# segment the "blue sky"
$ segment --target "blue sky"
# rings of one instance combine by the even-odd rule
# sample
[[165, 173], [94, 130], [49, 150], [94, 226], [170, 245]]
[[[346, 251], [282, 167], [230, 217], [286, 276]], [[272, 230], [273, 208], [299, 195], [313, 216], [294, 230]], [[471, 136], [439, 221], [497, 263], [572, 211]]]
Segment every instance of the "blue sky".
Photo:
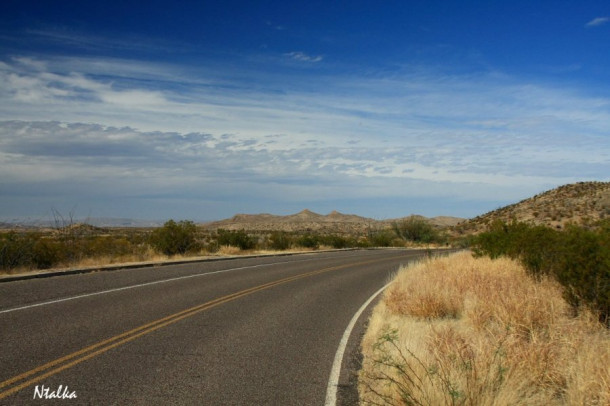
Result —
[[317, 2], [236, 1], [148, 2], [4, 1], [0, 5], [0, 218], [45, 218], [52, 210], [84, 216], [208, 220], [228, 217], [238, 212], [288, 214], [307, 208], [324, 214], [335, 210], [383, 219], [413, 214], [472, 217], [565, 183], [593, 180], [609, 181], [610, 165], [610, 4], [606, 1], [383, 1]]

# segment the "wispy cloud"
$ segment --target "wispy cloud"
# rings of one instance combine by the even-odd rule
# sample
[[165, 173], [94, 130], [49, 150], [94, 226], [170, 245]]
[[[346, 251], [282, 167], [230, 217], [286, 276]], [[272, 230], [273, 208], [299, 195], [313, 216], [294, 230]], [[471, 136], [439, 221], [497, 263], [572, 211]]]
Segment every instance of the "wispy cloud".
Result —
[[299, 51], [294, 51], [296, 52], [292, 52], [284, 54], [286, 56], [294, 60], [305, 62], [313, 62], [313, 63], [322, 61], [324, 57], [320, 55], [312, 56]]
[[55, 27], [47, 28], [27, 29], [21, 37], [15, 37], [10, 40], [18, 42], [26, 40], [44, 45], [51, 45], [98, 52], [101, 50], [112, 51], [125, 51], [151, 53], [155, 52], [168, 53], [176, 53], [192, 51], [192, 47], [182, 42], [176, 42], [168, 41], [162, 38], [156, 38], [153, 40], [135, 35], [123, 34], [119, 36], [99, 35], [92, 34], [91, 32], [81, 32], [77, 30], [65, 29]]
[[593, 27], [603, 25], [609, 22], [610, 22], [610, 17], [597, 17], [590, 21], [584, 26], [589, 27]]
[[[605, 147], [610, 126], [610, 99], [583, 95], [570, 90], [520, 83], [504, 76], [484, 75], [463, 77], [408, 71], [383, 77], [362, 75], [345, 76], [319, 75], [315, 82], [304, 76], [282, 81], [277, 72], [214, 70], [205, 71], [161, 64], [146, 64], [125, 60], [60, 58], [48, 59], [22, 57], [0, 62], [0, 120], [0, 172], [4, 192], [14, 196], [42, 189], [50, 196], [89, 196], [123, 198], [136, 205], [139, 198], [159, 203], [170, 196], [183, 196], [193, 207], [203, 198], [218, 202], [218, 210], [255, 210], [220, 204], [237, 200], [238, 191], [255, 201], [272, 201], [296, 204], [304, 201], [394, 199], [398, 201], [434, 196], [453, 202], [498, 199], [514, 200], [545, 188], [582, 179], [603, 179], [610, 171], [610, 154]], [[162, 197], [150, 197], [153, 189]]]
[[[162, 198], [183, 196], [196, 200], [204, 197], [218, 201], [248, 195], [248, 200], [281, 202], [293, 205], [299, 202], [350, 199], [356, 200], [379, 199], [415, 199], [431, 196], [450, 198], [489, 200], [487, 194], [492, 189], [494, 198], [511, 195], [506, 191], [518, 189], [524, 183], [553, 181], [553, 176], [516, 175], [497, 168], [490, 168], [490, 162], [481, 162], [479, 168], [468, 167], [448, 151], [435, 152], [433, 145], [415, 151], [411, 148], [356, 148], [330, 149], [322, 147], [284, 147], [271, 151], [264, 148], [259, 139], [243, 140], [233, 136], [218, 136], [202, 133], [141, 132], [130, 128], [119, 128], [90, 124], [47, 122], [0, 122], [0, 172], [5, 190], [13, 197], [36, 188], [41, 203], [58, 196], [77, 202], [88, 196], [122, 202], [149, 199], [152, 192]], [[454, 154], [468, 153], [468, 148], [459, 151], [454, 148]]]

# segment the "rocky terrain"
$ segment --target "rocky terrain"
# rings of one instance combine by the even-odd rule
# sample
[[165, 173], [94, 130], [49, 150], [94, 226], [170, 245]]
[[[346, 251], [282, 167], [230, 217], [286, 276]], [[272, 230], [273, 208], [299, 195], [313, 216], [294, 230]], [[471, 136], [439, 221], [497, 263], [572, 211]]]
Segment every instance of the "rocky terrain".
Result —
[[610, 182], [581, 182], [565, 185], [542, 193], [514, 204], [504, 207], [465, 221], [456, 226], [455, 230], [466, 234], [484, 231], [488, 225], [497, 220], [510, 222], [514, 220], [539, 225], [546, 225], [558, 229], [562, 229], [569, 223], [580, 225], [590, 225], [600, 220], [610, 217]]

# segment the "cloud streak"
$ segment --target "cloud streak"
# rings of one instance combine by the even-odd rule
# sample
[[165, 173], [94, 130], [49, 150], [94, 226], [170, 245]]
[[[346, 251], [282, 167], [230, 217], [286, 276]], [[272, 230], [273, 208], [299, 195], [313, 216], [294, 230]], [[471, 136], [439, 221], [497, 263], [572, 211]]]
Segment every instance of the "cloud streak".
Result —
[[314, 63], [319, 62], [323, 60], [323, 56], [320, 55], [314, 56], [309, 55], [299, 51], [296, 51], [284, 54], [286, 56], [294, 60], [302, 62], [310, 62]]
[[590, 21], [584, 26], [589, 27], [594, 27], [603, 25], [609, 22], [610, 22], [610, 17], [597, 17]]
[[[362, 74], [338, 77], [325, 72], [314, 81], [292, 75], [284, 81], [281, 72], [218, 70], [212, 67], [203, 69], [111, 59], [61, 58], [48, 59], [19, 57], [0, 62], [0, 187], [13, 197], [3, 202], [5, 212], [17, 211], [16, 197], [42, 190], [39, 206], [61, 197], [76, 201], [92, 195], [100, 202], [115, 199], [133, 210], [145, 200], [150, 207], [181, 198], [178, 214], [202, 201], [215, 209], [211, 219], [257, 209], [251, 205], [287, 207], [308, 202], [349, 202], [395, 201], [395, 216], [407, 214], [403, 204], [432, 196], [459, 208], [459, 202], [476, 200], [478, 205], [462, 215], [476, 215], [487, 202], [500, 199], [515, 200], [552, 186], [584, 179], [603, 179], [610, 170], [610, 157], [604, 145], [610, 123], [610, 100], [552, 87], [535, 86], [493, 74], [463, 77], [431, 72], [404, 71], [384, 76]], [[448, 211], [422, 214], [461, 214]], [[382, 213], [360, 213], [381, 217]]]

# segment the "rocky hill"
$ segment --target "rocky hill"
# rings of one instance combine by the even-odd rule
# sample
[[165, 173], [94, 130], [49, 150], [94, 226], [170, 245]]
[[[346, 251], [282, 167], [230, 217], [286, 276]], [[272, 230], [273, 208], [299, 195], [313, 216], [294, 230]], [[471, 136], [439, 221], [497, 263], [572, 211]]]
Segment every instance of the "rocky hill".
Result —
[[[377, 220], [350, 214], [345, 214], [335, 211], [327, 215], [319, 214], [306, 209], [298, 213], [284, 216], [268, 214], [238, 214], [228, 219], [207, 223], [203, 225], [206, 229], [214, 230], [219, 229], [232, 230], [265, 231], [314, 232], [325, 232], [350, 234], [355, 233], [361, 233], [390, 227], [392, 223], [399, 222], [405, 218], [385, 220]], [[437, 217], [426, 220], [439, 227], [445, 227], [459, 223], [462, 219], [450, 217]]]
[[511, 205], [498, 209], [461, 223], [454, 228], [461, 233], [475, 233], [486, 230], [487, 226], [496, 220], [510, 222], [514, 220], [539, 225], [546, 225], [558, 229], [562, 229], [569, 223], [580, 225], [589, 225], [605, 218], [610, 218], [610, 182], [581, 182], [565, 185], [545, 192]]

